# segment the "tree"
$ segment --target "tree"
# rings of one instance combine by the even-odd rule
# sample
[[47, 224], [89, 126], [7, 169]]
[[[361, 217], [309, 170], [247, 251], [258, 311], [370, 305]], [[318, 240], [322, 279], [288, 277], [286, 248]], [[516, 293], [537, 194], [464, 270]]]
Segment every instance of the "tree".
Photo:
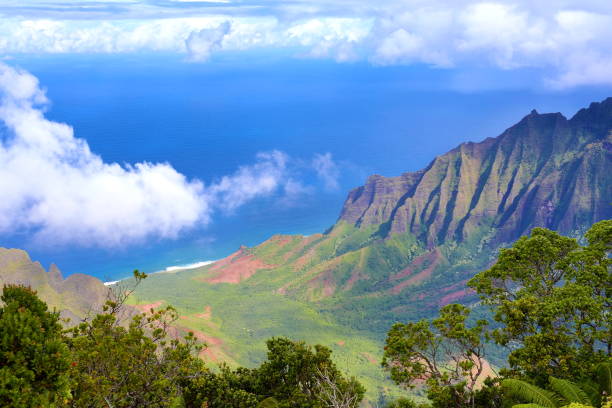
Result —
[[346, 379], [331, 360], [331, 350], [321, 345], [316, 345], [312, 348], [303, 342], [298, 342], [283, 338], [273, 338], [267, 341], [268, 352], [267, 359], [257, 368], [253, 370], [244, 370], [245, 386], [262, 398], [271, 397], [277, 400], [279, 407], [311, 408], [336, 407], [342, 407], [342, 405], [333, 405], [339, 402], [329, 396], [334, 393], [345, 403], [344, 407], [351, 408], [357, 407], [363, 398], [365, 390], [354, 378]]
[[390, 371], [391, 378], [397, 383], [411, 388], [416, 385], [425, 383], [428, 388], [428, 395], [434, 402], [434, 406], [463, 407], [473, 403], [475, 387], [483, 372], [485, 362], [483, 356], [486, 321], [480, 320], [472, 327], [466, 327], [466, 321], [471, 313], [467, 307], [456, 304], [444, 306], [440, 311], [440, 316], [432, 321], [424, 320], [415, 323], [395, 324], [388, 333], [382, 365]]
[[570, 379], [584, 377], [594, 365], [609, 358], [612, 338], [610, 309], [612, 289], [610, 252], [612, 243], [612, 219], [596, 223], [586, 234], [588, 245], [582, 248], [576, 240], [542, 228], [534, 228], [529, 237], [522, 237], [510, 248], [501, 250], [498, 260], [491, 268], [476, 275], [468, 284], [478, 292], [484, 304], [492, 306], [495, 320], [501, 324], [493, 333], [494, 340], [501, 345], [511, 347], [509, 363], [515, 374], [524, 375], [535, 380], [540, 385], [544, 385], [550, 375]]
[[13, 407], [45, 407], [59, 405], [70, 396], [68, 371], [69, 367], [68, 351], [62, 340], [62, 328], [59, 322], [59, 313], [48, 311], [47, 305], [38, 298], [35, 291], [24, 286], [8, 285], [3, 288], [1, 299], [4, 304], [0, 309], [0, 406]]
[[183, 390], [183, 400], [186, 408], [199, 408], [203, 407], [210, 408], [249, 408], [257, 406], [266, 407], [276, 407], [273, 403], [273, 399], [265, 400], [258, 406], [258, 396], [244, 389], [243, 382], [241, 376], [244, 370], [233, 371], [225, 365], [221, 365], [218, 373], [206, 370], [198, 373], [190, 377], [186, 377], [181, 385]]
[[354, 378], [344, 378], [331, 359], [331, 352], [328, 348], [318, 345], [311, 347], [302, 342], [297, 342], [284, 338], [273, 338], [267, 341], [268, 352], [267, 359], [258, 368], [250, 369], [241, 367], [234, 370], [222, 365], [217, 373], [209, 372], [201, 373], [186, 379], [186, 383], [182, 386], [186, 408], [205, 406], [209, 408], [224, 407], [241, 408], [254, 407], [303, 408], [356, 408], [363, 398], [365, 390]]
[[[69, 404], [74, 407], [98, 407], [102, 408], [141, 407], [170, 407], [182, 398], [182, 390], [181, 385], [185, 383], [185, 379], [198, 374], [206, 370], [202, 361], [193, 355], [200, 349], [193, 334], [189, 333], [184, 340], [169, 336], [169, 328], [178, 317], [175, 310], [169, 307], [159, 310], [151, 310], [147, 313], [134, 314], [127, 326], [120, 323], [117, 317], [121, 313], [126, 296], [119, 294], [115, 300], [109, 300], [104, 307], [103, 313], [99, 314], [90, 321], [85, 321], [68, 331], [66, 340], [70, 350], [73, 363], [71, 373], [73, 384], [73, 397]], [[136, 284], [147, 276], [135, 271]]]
[[418, 408], [417, 404], [412, 400], [407, 398], [400, 398], [386, 405], [386, 408]]

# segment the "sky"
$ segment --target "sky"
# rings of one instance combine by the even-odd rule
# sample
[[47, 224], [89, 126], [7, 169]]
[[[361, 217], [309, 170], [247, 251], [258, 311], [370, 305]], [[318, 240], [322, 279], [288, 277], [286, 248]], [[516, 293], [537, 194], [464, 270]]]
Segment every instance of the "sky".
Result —
[[[0, 4], [0, 210], [0, 245], [25, 247], [45, 262], [63, 260], [70, 273], [81, 270], [84, 260], [95, 255], [103, 265], [114, 257], [124, 259], [117, 268], [126, 268], [130, 253], [116, 254], [118, 248], [140, 254], [139, 262], [166, 251], [151, 268], [167, 263], [201, 261], [228, 253], [228, 246], [213, 243], [243, 241], [251, 245], [277, 231], [310, 233], [333, 223], [347, 191], [373, 172], [389, 175], [416, 169], [460, 142], [497, 135], [534, 107], [571, 114], [579, 107], [612, 94], [612, 3], [608, 1], [544, 1], [390, 0], [383, 2], [355, 0], [270, 1], [118, 0], [105, 1], [3, 0]], [[462, 132], [435, 120], [442, 113]], [[249, 230], [255, 219], [266, 220], [268, 227]], [[110, 121], [102, 115], [111, 112], [118, 120]], [[217, 250], [202, 251], [202, 246], [216, 246]], [[406, 151], [414, 159], [406, 164]]]
[[18, 0], [3, 0], [0, 6], [0, 52], [9, 55], [13, 53], [34, 53], [38, 54], [167, 52], [183, 54], [186, 61], [205, 62], [216, 52], [270, 49], [293, 49], [298, 57], [331, 59], [341, 64], [364, 60], [376, 65], [412, 64], [420, 63], [440, 69], [464, 66], [490, 66], [502, 70], [530, 67], [543, 69], [540, 81], [553, 88], [612, 83], [612, 43], [612, 3], [606, 0], [513, 1], [427, 0], [388, 0], [381, 2], [366, 0], [230, 0], [216, 1], [176, 0], [102, 0], [98, 1]]

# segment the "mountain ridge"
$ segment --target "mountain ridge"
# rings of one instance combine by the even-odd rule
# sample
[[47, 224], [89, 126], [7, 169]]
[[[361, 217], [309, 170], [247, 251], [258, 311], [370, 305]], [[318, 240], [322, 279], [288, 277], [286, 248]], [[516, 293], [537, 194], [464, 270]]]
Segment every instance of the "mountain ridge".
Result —
[[[608, 161], [612, 136], [605, 134], [611, 127], [612, 97], [600, 103], [592, 103], [589, 108], [582, 109], [568, 120], [560, 113], [538, 114], [535, 110], [496, 138], [488, 138], [480, 142], [465, 142], [446, 153], [437, 157], [424, 169], [394, 177], [370, 176], [364, 185], [350, 191], [338, 221], [345, 221], [356, 226], [383, 225], [382, 234], [411, 232], [424, 238], [431, 247], [450, 238], [462, 240], [465, 228], [472, 227], [470, 217], [475, 216], [479, 218], [486, 217], [486, 211], [492, 212], [493, 207], [480, 204], [481, 199], [494, 201], [500, 214], [493, 227], [503, 230], [499, 240], [512, 241], [532, 227], [538, 225], [569, 232], [574, 221], [562, 222], [569, 207], [558, 209], [549, 220], [545, 213], [528, 215], [537, 220], [528, 220], [512, 212], [535, 200], [541, 208], [555, 201], [564, 201], [571, 190], [565, 188], [556, 196], [546, 197], [537, 191], [539, 184], [545, 189], [558, 180], [546, 180], [541, 175], [542, 171], [549, 174], [562, 164], [569, 166], [569, 180], [565, 180], [562, 185], [576, 184], [572, 177], [577, 171], [592, 175], [593, 171], [576, 159], [567, 163], [550, 163], [569, 150], [569, 144], [579, 144], [574, 150], [580, 150], [585, 144], [596, 162]], [[592, 196], [590, 212], [594, 214], [594, 219], [610, 216], [609, 205]], [[491, 185], [487, 186], [491, 175], [498, 175], [500, 183], [507, 182], [509, 187], [502, 195], [491, 197]], [[528, 180], [521, 180], [520, 166], [509, 167], [513, 163], [532, 163], [536, 165]], [[600, 121], [604, 124], [591, 130], [590, 137], [584, 138], [585, 129]], [[607, 154], [596, 158], [596, 147], [603, 147]], [[435, 232], [423, 237], [423, 227], [433, 227]], [[605, 183], [604, 197], [610, 197], [611, 188], [609, 183]], [[534, 160], [529, 153], [538, 152], [545, 160]], [[569, 215], [579, 217], [586, 212], [583, 206], [574, 214]], [[475, 174], [469, 174], [473, 167], [479, 167]], [[599, 142], [604, 146], [587, 146]], [[503, 191], [498, 183], [497, 189]], [[587, 187], [583, 191], [590, 192]]]

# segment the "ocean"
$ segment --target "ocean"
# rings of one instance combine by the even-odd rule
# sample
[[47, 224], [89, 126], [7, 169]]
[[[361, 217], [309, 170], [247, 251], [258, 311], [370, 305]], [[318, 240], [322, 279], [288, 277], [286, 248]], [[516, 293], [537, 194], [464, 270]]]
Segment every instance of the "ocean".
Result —
[[348, 191], [364, 182], [373, 173], [391, 176], [423, 168], [436, 156], [466, 141], [477, 141], [498, 135], [534, 108], [541, 112], [558, 112], [571, 116], [575, 111], [612, 94], [610, 87], [590, 87], [561, 91], [530, 83], [534, 76], [518, 69], [501, 77], [485, 72], [470, 73], [417, 66], [378, 67], [366, 63], [338, 64], [334, 62], [244, 52], [240, 54], [222, 53], [206, 64], [185, 63], [180, 57], [167, 55], [15, 57], [7, 63], [25, 68], [38, 77], [52, 102], [47, 117], [73, 125], [76, 136], [87, 140], [92, 150], [109, 162], [167, 162], [186, 175], [210, 183], [252, 162], [259, 151], [281, 150], [298, 162], [306, 162], [318, 153], [331, 153], [340, 170], [338, 189], [324, 189], [311, 175], [300, 181], [312, 188], [296, 202], [288, 203], [276, 196], [258, 199], [228, 214], [216, 214], [209, 226], [194, 229], [173, 240], [154, 240], [120, 248], [98, 248], [85, 245], [61, 246], [33, 244], [26, 231], [0, 237], [0, 246], [24, 248], [46, 267], [55, 262], [65, 274], [88, 273], [110, 282], [128, 275], [137, 268], [146, 272], [222, 258], [242, 245], [253, 246], [275, 234], [310, 234], [323, 231], [335, 222]]

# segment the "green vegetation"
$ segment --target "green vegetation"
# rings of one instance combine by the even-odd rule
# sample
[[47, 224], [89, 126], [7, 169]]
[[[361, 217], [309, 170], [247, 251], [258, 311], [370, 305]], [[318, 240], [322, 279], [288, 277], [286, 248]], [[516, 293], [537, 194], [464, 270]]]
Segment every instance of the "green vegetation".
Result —
[[[5, 286], [2, 295], [4, 305], [0, 309], [0, 326], [2, 330], [0, 378], [0, 402], [7, 407], [98, 407], [126, 408], [130, 407], [241, 408], [268, 406], [283, 408], [316, 408], [333, 407], [356, 408], [364, 397], [364, 387], [353, 378], [346, 378], [331, 360], [332, 351], [321, 345], [311, 346], [284, 338], [273, 338], [267, 342], [268, 357], [259, 367], [252, 369], [240, 367], [233, 370], [223, 364], [217, 372], [209, 369], [196, 354], [202, 349], [192, 331], [182, 339], [169, 335], [178, 316], [171, 306], [143, 313], [133, 313], [123, 323], [121, 317], [131, 311], [123, 306], [129, 292], [114, 292], [99, 315], [62, 332], [58, 314], [47, 311], [47, 307], [30, 288], [19, 286]], [[138, 284], [147, 276], [135, 270], [135, 280]]]
[[[466, 327], [466, 320], [469, 315], [469, 309], [462, 305], [453, 304], [443, 307], [440, 311], [440, 316], [432, 321], [422, 320], [416, 323], [396, 324], [389, 330], [382, 365], [390, 371], [391, 377], [396, 383], [414, 388], [415, 383], [425, 381], [428, 388], [428, 397], [442, 406], [452, 402], [452, 406], [471, 406], [474, 402], [475, 389], [485, 368], [484, 351], [486, 321], [480, 320], [472, 327]], [[445, 404], [439, 401], [442, 396]]]
[[[486, 330], [487, 321], [478, 320], [470, 328], [466, 324], [470, 311], [463, 305], [449, 305], [442, 308], [439, 317], [432, 321], [422, 320], [416, 323], [395, 324], [388, 333], [383, 362], [396, 383], [411, 387], [424, 383], [434, 408], [492, 407], [553, 408], [565, 406], [602, 406], [610, 402], [612, 370], [610, 305], [612, 292], [611, 258], [612, 248], [612, 219], [596, 223], [586, 234], [587, 246], [582, 246], [575, 240], [541, 228], [534, 229], [529, 237], [522, 237], [510, 248], [502, 250], [498, 260], [492, 267], [476, 275], [468, 284], [477, 291], [483, 303], [491, 306], [496, 327], [490, 332]], [[485, 345], [490, 338], [501, 346], [511, 346], [507, 368], [500, 371], [501, 376], [483, 381], [486, 374], [484, 369]]]
[[59, 313], [49, 312], [46, 304], [40, 300], [32, 290], [20, 286], [8, 285], [4, 287], [1, 299], [4, 304], [0, 309], [0, 405], [4, 407], [26, 408], [40, 406], [46, 407], [60, 405], [69, 395], [69, 379], [67, 373], [69, 366], [68, 350], [61, 336], [62, 328], [59, 322]]
[[501, 251], [498, 262], [489, 269], [476, 275], [469, 283], [480, 295], [484, 303], [493, 306], [494, 320], [502, 325], [492, 333], [497, 343], [503, 346], [513, 344], [513, 349], [509, 356], [509, 365], [514, 373], [536, 379], [539, 384], [544, 384], [551, 375], [572, 379], [587, 374], [585, 370], [609, 356], [612, 349], [612, 331], [610, 311], [612, 307], [612, 289], [609, 254], [612, 243], [612, 221], [603, 221], [594, 225], [585, 236], [589, 244], [583, 248], [575, 240], [541, 228], [534, 229], [529, 237], [522, 237], [512, 247]]
[[[275, 293], [269, 281], [282, 280], [282, 270], [268, 269], [268, 280], [256, 275], [250, 282], [268, 290], [248, 291], [244, 285], [218, 284], [214, 286], [204, 284], [214, 270], [193, 270], [176, 297], [160, 299], [167, 292], [158, 285], [147, 288], [146, 275], [135, 271], [133, 285], [147, 289], [136, 292], [126, 284], [113, 288], [101, 313], [63, 331], [58, 316], [27, 287], [10, 285], [4, 287], [0, 312], [0, 403], [12, 407], [76, 407], [263, 408], [356, 408], [363, 402], [389, 408], [582, 408], [611, 406], [612, 368], [610, 323], [612, 220], [596, 223], [585, 235], [586, 245], [539, 227], [501, 252], [496, 263], [469, 280], [484, 305], [491, 308], [492, 322], [483, 319], [480, 312], [458, 304], [442, 305], [436, 318], [392, 325], [383, 350], [376, 348], [376, 341], [355, 330], [337, 325], [311, 306]], [[382, 366], [398, 386], [425, 393], [429, 401], [409, 399], [406, 391], [391, 398], [371, 361], [382, 353]], [[269, 336], [261, 357], [243, 343], [258, 341], [279, 327], [290, 328], [315, 346], [283, 336]], [[511, 346], [506, 366], [497, 375], [487, 362], [487, 351], [494, 343], [499, 347]], [[198, 292], [209, 300], [207, 309], [194, 299]], [[157, 285], [173, 275], [161, 273], [155, 280]], [[355, 374], [348, 374], [342, 363], [344, 358], [356, 358], [345, 366]], [[378, 386], [369, 397], [365, 386]], [[251, 364], [243, 367], [237, 359], [247, 359]], [[236, 360], [224, 362], [227, 355], [237, 356]], [[321, 344], [321, 339], [334, 344], [331, 348]], [[140, 305], [141, 312], [126, 302]], [[365, 357], [359, 361], [352, 353]]]
[[254, 367], [265, 361], [267, 351], [266, 342], [269, 338], [281, 336], [314, 344], [321, 344], [333, 351], [334, 359], [341, 370], [358, 378], [368, 391], [367, 398], [375, 401], [381, 392], [389, 398], [399, 397], [403, 391], [391, 383], [379, 365], [379, 357], [382, 343], [369, 333], [338, 324], [332, 316], [321, 313], [314, 305], [287, 297], [275, 292], [274, 281], [285, 275], [283, 271], [264, 271], [255, 275], [243, 284], [237, 285], [225, 283], [211, 285], [201, 280], [209, 272], [199, 270], [180, 272], [180, 278], [174, 274], [160, 274], [150, 275], [127, 302], [136, 305], [150, 305], [161, 301], [160, 306], [172, 305], [180, 317], [175, 324], [183, 333], [192, 331], [208, 344], [206, 358], [216, 362], [225, 362], [234, 368], [239, 366]]

